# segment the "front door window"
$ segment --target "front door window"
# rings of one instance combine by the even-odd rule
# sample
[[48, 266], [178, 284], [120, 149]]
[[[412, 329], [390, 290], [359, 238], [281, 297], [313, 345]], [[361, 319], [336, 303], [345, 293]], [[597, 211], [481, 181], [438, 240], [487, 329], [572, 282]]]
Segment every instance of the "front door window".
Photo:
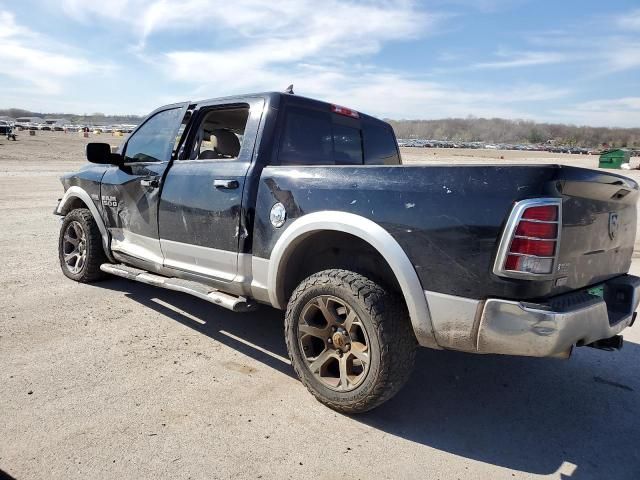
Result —
[[125, 162], [160, 162], [170, 160], [176, 141], [175, 137], [178, 125], [182, 122], [183, 108], [175, 108], [159, 112], [142, 125], [128, 140], [125, 152]]

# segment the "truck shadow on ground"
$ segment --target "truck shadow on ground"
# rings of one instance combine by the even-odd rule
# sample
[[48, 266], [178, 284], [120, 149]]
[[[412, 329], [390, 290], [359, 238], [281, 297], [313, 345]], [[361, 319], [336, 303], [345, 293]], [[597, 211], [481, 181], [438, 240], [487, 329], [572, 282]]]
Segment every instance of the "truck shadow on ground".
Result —
[[[534, 474], [551, 474], [557, 472], [563, 478], [640, 478], [640, 410], [639, 405], [640, 381], [635, 370], [640, 361], [640, 346], [627, 341], [622, 351], [612, 353], [583, 348], [577, 349], [570, 361], [514, 357], [484, 356], [454, 352], [419, 349], [414, 374], [403, 390], [394, 398], [376, 410], [349, 418], [404, 439], [471, 459]], [[236, 314], [187, 295], [117, 279], [100, 283], [102, 287], [124, 292], [127, 297], [242, 353], [285, 375], [295, 376], [288, 362], [283, 335], [283, 312], [266, 307], [252, 313]]]

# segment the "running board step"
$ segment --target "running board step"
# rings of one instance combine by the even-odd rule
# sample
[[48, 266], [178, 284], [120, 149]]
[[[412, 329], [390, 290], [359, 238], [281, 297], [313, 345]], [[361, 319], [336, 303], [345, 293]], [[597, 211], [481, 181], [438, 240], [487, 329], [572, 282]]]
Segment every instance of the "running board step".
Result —
[[255, 310], [258, 305], [245, 298], [224, 293], [205, 284], [197, 282], [170, 277], [166, 277], [150, 273], [147, 271], [121, 264], [115, 264], [105, 263], [100, 266], [101, 271], [135, 281], [167, 289], [186, 293], [197, 297], [235, 312], [245, 312]]

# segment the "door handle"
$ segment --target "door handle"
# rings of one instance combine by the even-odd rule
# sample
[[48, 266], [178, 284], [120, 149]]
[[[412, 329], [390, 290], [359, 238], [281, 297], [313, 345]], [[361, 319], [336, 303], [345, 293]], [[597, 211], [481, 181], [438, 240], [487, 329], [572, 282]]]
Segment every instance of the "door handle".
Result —
[[140, 181], [140, 185], [144, 187], [151, 188], [158, 188], [159, 186], [159, 180], [157, 179], [143, 179]]
[[213, 184], [215, 188], [220, 189], [235, 189], [239, 187], [239, 183], [237, 180], [221, 179], [215, 179]]

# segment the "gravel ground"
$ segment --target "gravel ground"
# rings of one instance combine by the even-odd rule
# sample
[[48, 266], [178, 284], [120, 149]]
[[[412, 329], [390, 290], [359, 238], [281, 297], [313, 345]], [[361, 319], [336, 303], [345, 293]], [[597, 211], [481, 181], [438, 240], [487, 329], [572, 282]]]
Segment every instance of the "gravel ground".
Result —
[[[502, 357], [420, 350], [415, 372], [406, 388], [394, 399], [373, 412], [353, 417], [338, 414], [318, 404], [296, 379], [286, 357], [281, 312], [267, 308], [251, 314], [235, 314], [188, 296], [114, 278], [94, 285], [80, 285], [63, 277], [56, 262], [58, 219], [51, 213], [62, 191], [57, 176], [82, 164], [84, 139], [77, 135], [40, 132], [34, 138], [21, 135], [16, 143], [0, 140], [0, 247], [4, 260], [0, 267], [0, 472], [18, 479], [151, 478], [326, 478], [333, 479], [398, 478], [485, 479], [540, 478], [640, 479], [640, 378], [635, 371], [640, 360], [640, 328], [627, 330], [625, 349], [614, 354], [581, 347], [569, 361]], [[467, 161], [455, 151], [404, 152], [408, 160]], [[595, 157], [543, 156], [532, 161], [595, 162]], [[117, 144], [121, 139], [103, 135], [102, 139]], [[640, 274], [640, 261], [632, 269]]]

